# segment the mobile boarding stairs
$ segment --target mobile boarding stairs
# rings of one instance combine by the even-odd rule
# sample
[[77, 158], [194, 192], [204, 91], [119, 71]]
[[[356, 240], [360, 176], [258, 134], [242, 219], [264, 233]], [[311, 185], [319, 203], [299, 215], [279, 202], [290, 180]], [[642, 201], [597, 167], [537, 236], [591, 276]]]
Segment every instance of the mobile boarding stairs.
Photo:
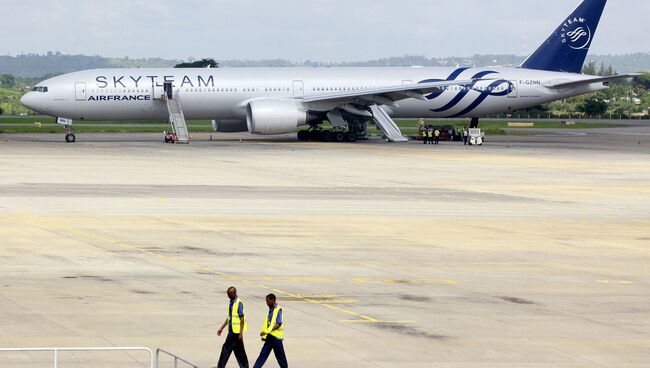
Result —
[[166, 103], [169, 115], [169, 121], [173, 132], [176, 137], [175, 143], [188, 144], [191, 140], [188, 130], [187, 125], [183, 111], [180, 97], [178, 93], [174, 94], [173, 91], [173, 87], [171, 83], [164, 83], [162, 94], [156, 94], [156, 98]]

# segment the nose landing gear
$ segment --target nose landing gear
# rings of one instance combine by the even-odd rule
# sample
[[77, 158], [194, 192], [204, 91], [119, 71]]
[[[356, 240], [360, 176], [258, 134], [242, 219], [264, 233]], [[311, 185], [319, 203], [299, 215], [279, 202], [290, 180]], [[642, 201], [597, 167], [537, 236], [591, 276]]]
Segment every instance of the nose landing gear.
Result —
[[73, 130], [72, 125], [72, 119], [61, 118], [57, 118], [57, 123], [63, 125], [65, 134], [65, 139], [67, 143], [72, 143], [76, 142], [76, 137]]

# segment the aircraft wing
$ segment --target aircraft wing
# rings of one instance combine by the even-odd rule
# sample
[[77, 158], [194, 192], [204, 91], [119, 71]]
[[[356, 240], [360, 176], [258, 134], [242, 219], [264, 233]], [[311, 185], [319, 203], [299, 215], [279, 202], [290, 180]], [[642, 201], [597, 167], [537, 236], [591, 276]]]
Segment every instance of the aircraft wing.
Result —
[[333, 107], [346, 104], [364, 105], [368, 106], [375, 105], [380, 105], [397, 106], [397, 101], [412, 98], [426, 101], [426, 94], [440, 91], [443, 87], [470, 85], [477, 80], [461, 80], [459, 81], [445, 81], [382, 87], [377, 88], [363, 89], [309, 96], [302, 99], [302, 103], [312, 106], [317, 105], [326, 110]]
[[627, 74], [623, 75], [612, 76], [602, 77], [598, 77], [586, 79], [577, 80], [569, 81], [561, 81], [552, 82], [545, 86], [548, 88], [556, 89], [563, 88], [568, 88], [577, 87], [583, 85], [587, 85], [595, 83], [602, 83], [631, 78], [632, 78], [641, 74]]

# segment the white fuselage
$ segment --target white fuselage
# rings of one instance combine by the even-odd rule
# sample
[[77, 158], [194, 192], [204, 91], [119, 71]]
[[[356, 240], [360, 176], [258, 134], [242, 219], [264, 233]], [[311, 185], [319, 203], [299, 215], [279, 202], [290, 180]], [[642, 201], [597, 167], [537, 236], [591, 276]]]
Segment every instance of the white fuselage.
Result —
[[[606, 88], [602, 83], [582, 85], [574, 88], [547, 88], [546, 85], [588, 79], [582, 75], [506, 67], [464, 68], [436, 68], [409, 67], [405, 68], [230, 68], [208, 69], [99, 69], [72, 73], [48, 79], [37, 86], [47, 87], [47, 92], [36, 91], [26, 94], [22, 100], [24, 105], [40, 113], [76, 120], [143, 120], [166, 119], [169, 113], [164, 102], [157, 99], [161, 96], [164, 82], [172, 82], [174, 93], [181, 101], [186, 119], [244, 119], [248, 102], [257, 99], [301, 99], [308, 96], [325, 95], [372, 88], [403, 85], [435, 80], [467, 80], [475, 78], [483, 79], [470, 87], [452, 86], [439, 93], [428, 95], [427, 100], [409, 99], [399, 101], [396, 106], [386, 107], [386, 111], [394, 118], [424, 118], [479, 117], [491, 114], [512, 112], [557, 100]], [[315, 111], [327, 111], [332, 106], [314, 104], [308, 108]]]

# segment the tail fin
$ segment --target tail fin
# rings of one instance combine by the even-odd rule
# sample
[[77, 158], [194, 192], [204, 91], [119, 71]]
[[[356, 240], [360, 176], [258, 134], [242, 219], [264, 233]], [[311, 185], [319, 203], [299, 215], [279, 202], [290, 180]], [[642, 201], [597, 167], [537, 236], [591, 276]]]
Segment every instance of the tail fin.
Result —
[[521, 66], [522, 68], [563, 72], [580, 73], [581, 71], [607, 1], [608, 0], [584, 0], [576, 9]]

